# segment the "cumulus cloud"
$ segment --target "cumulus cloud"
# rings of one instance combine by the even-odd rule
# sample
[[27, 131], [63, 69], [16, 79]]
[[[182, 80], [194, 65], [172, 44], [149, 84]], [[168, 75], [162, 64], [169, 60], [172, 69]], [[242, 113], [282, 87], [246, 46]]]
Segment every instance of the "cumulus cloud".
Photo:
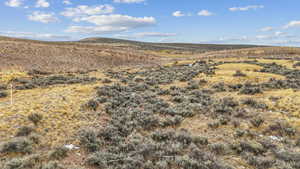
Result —
[[110, 5], [105, 5], [91, 6], [81, 5], [74, 8], [66, 8], [62, 13], [61, 11], [61, 15], [68, 17], [81, 17], [89, 15], [106, 14], [112, 13], [114, 11], [114, 7]]
[[233, 7], [228, 9], [233, 12], [238, 11], [245, 11], [252, 10], [261, 9], [265, 7], [262, 5], [249, 5], [251, 6], [239, 7]]
[[291, 21], [286, 25], [283, 27], [287, 29], [288, 28], [296, 27], [300, 27], [300, 21]]
[[115, 0], [112, 2], [119, 3], [140, 3], [146, 1], [144, 0]]
[[132, 16], [113, 14], [115, 15], [94, 15], [85, 17], [77, 18], [78, 22], [82, 21], [94, 24], [95, 26], [72, 26], [67, 29], [66, 32], [77, 32], [82, 33], [99, 34], [103, 34], [120, 32], [143, 27], [151, 26], [157, 23], [154, 17], [132, 17]]
[[9, 0], [5, 2], [5, 5], [11, 7], [19, 7], [23, 4], [23, 0]]
[[33, 12], [32, 14], [28, 15], [28, 19], [32, 21], [40, 22], [44, 23], [57, 22], [58, 20], [58, 18], [56, 18], [54, 13], [48, 13], [37, 11]]
[[73, 3], [69, 0], [63, 0], [63, 4], [67, 5], [71, 5]]
[[287, 34], [289, 33], [278, 31], [275, 32], [271, 34], [265, 35], [258, 35], [256, 36], [256, 40], [263, 40], [272, 39], [287, 38], [292, 38], [296, 37], [292, 35]]
[[137, 33], [130, 35], [121, 35], [119, 34], [115, 35], [116, 37], [129, 39], [133, 39], [144, 38], [148, 37], [155, 38], [164, 38], [177, 36], [177, 34], [173, 33], [169, 33], [153, 32], [139, 32], [141, 33]]
[[46, 0], [37, 0], [35, 7], [40, 8], [48, 8], [50, 5], [50, 3]]
[[104, 26], [71, 26], [64, 31], [66, 32], [71, 33], [75, 33], [92, 34], [108, 34], [120, 32], [128, 30], [128, 28], [124, 27], [105, 26]]
[[140, 37], [170, 37], [175, 36], [178, 34], [172, 33], [167, 33], [153, 32], [143, 32], [139, 33], [136, 33], [135, 36]]
[[185, 16], [184, 12], [183, 14], [182, 11], [175, 11], [175, 13], [174, 11], [172, 15], [176, 17], [180, 17]]
[[83, 21], [95, 24], [96, 25], [102, 26], [105, 25], [112, 26], [129, 27], [133, 28], [138, 27], [142, 27], [152, 25], [156, 23], [156, 21], [154, 17], [134, 17], [126, 15], [114, 14], [110, 14], [112, 15], [94, 15], [80, 18], [76, 21]]
[[211, 16], [215, 14], [207, 10], [202, 10], [198, 12], [198, 15], [201, 16]]
[[284, 32], [278, 31], [273, 34], [276, 36], [281, 36], [287, 34]]
[[275, 45], [279, 45], [277, 44], [283, 45], [287, 45], [296, 44], [298, 40], [299, 43], [299, 36], [290, 34], [286, 32], [276, 31], [278, 32], [273, 32], [271, 33], [258, 35], [252, 36], [247, 36], [227, 37], [223, 37], [217, 40], [209, 41], [207, 42], [210, 43], [221, 43], [244, 44], [256, 44]]
[[46, 33], [41, 33], [25, 32], [8, 31], [0, 31], [0, 35], [12, 37], [23, 38], [35, 39], [46, 40], [68, 40], [72, 38], [70, 36], [62, 35], [57, 35]]
[[258, 31], [262, 32], [266, 32], [273, 31], [275, 29], [272, 27], [266, 27], [262, 28]]

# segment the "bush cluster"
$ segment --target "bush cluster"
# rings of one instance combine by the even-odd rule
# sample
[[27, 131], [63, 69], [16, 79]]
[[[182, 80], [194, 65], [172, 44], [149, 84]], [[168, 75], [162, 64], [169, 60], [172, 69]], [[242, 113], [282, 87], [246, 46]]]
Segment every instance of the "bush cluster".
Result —
[[4, 91], [0, 91], [0, 98], [4, 98], [8, 96], [8, 93]]
[[246, 77], [247, 75], [241, 71], [239, 70], [238, 70], [232, 75], [235, 77]]
[[18, 78], [20, 79], [15, 79], [14, 82], [15, 83], [17, 84], [15, 88], [18, 90], [22, 90], [31, 89], [39, 87], [45, 87], [53, 85], [62, 84], [69, 84], [86, 83], [90, 83], [94, 82], [99, 79], [94, 78], [84, 77], [79, 77], [72, 75], [52, 75], [50, 76], [36, 76], [31, 79], [26, 79]]

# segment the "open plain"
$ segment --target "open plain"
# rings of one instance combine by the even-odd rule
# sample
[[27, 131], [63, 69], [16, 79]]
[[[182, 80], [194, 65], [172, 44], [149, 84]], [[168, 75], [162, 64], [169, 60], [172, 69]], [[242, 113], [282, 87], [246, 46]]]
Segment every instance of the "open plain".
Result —
[[178, 169], [300, 169], [300, 48], [235, 45], [168, 44], [158, 44], [135, 42], [111, 39], [87, 39], [76, 42], [47, 42], [1, 37], [0, 42], [0, 166], [5, 169]]

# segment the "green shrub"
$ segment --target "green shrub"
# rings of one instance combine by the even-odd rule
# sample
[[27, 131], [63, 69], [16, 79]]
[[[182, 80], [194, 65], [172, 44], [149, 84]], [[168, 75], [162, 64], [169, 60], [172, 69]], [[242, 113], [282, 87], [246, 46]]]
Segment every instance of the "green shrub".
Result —
[[247, 75], [243, 73], [239, 70], [238, 69], [235, 73], [235, 74], [232, 75], [235, 77], [246, 77]]
[[32, 149], [33, 142], [27, 138], [19, 137], [18, 138], [14, 138], [11, 140], [2, 144], [0, 147], [0, 152], [3, 153], [29, 153], [33, 150]]
[[297, 67], [300, 66], [300, 62], [296, 62], [293, 66], [293, 67]]
[[269, 107], [264, 103], [260, 103], [257, 101], [251, 98], [245, 98], [247, 99], [243, 99], [241, 102], [242, 104], [247, 105], [254, 108], [259, 109], [266, 109]]
[[265, 131], [268, 132], [274, 133], [274, 132], [280, 135], [281, 136], [287, 135], [290, 136], [294, 136], [296, 133], [296, 129], [295, 129], [288, 124], [288, 122], [284, 121], [278, 121], [274, 123], [268, 126], [270, 127]]
[[88, 151], [93, 152], [97, 151], [99, 149], [100, 145], [100, 143], [98, 139], [97, 140], [97, 135], [95, 130], [89, 129], [84, 129], [79, 132], [79, 139], [81, 144], [85, 146], [88, 150]]
[[22, 127], [20, 127], [17, 132], [16, 135], [17, 137], [22, 136], [27, 136], [31, 134], [32, 131], [33, 133], [34, 129], [32, 127], [24, 126]]
[[7, 86], [6, 85], [0, 84], [0, 90], [6, 90], [7, 88]]
[[287, 162], [299, 162], [300, 160], [300, 153], [298, 152], [294, 152], [283, 150], [276, 150], [278, 151], [274, 151], [275, 156], [279, 159]]
[[221, 125], [219, 121], [215, 121], [215, 122], [208, 123], [208, 127], [212, 128], [213, 129], [219, 128], [220, 126]]
[[29, 156], [21, 158], [14, 158], [6, 162], [4, 166], [4, 169], [32, 169], [39, 163], [40, 159], [41, 158], [37, 155], [33, 155]]
[[221, 143], [213, 143], [215, 144], [210, 144], [209, 146], [210, 150], [214, 152], [219, 155], [221, 155], [225, 154], [228, 150], [228, 148], [225, 144]]
[[35, 133], [33, 133], [28, 136], [26, 137], [35, 144], [41, 143], [40, 142], [40, 140], [41, 136]]
[[255, 117], [254, 119], [250, 120], [251, 124], [255, 127], [259, 127], [264, 123], [264, 119], [261, 117]]
[[266, 152], [266, 150], [263, 146], [263, 145], [257, 142], [253, 141], [249, 142], [251, 141], [241, 141], [240, 143], [240, 147], [241, 147], [243, 151], [251, 152], [257, 154], [255, 155], [261, 154], [265, 152]]
[[300, 147], [300, 138], [298, 138], [295, 143], [295, 147], [296, 146]]
[[0, 92], [0, 98], [4, 98], [8, 96], [7, 92], [1, 91]]
[[192, 136], [192, 141], [197, 145], [207, 145], [209, 143], [207, 138], [206, 137], [198, 136], [194, 136], [193, 138]]
[[53, 150], [49, 152], [49, 158], [52, 160], [60, 160], [66, 157], [68, 152], [68, 149], [64, 147], [58, 147]]
[[55, 161], [54, 162], [50, 162], [41, 166], [40, 168], [43, 169], [65, 169], [63, 166], [59, 165], [59, 163]]
[[246, 84], [240, 89], [239, 94], [252, 95], [263, 93], [263, 91], [260, 86], [257, 86], [249, 84]]
[[262, 157], [248, 156], [247, 160], [249, 164], [253, 166], [257, 169], [267, 169], [271, 168], [276, 161], [275, 159], [271, 159], [270, 157]]
[[92, 99], [91, 101], [90, 99], [86, 105], [87, 108], [91, 110], [96, 111], [99, 105], [99, 104], [96, 100]]
[[43, 116], [41, 114], [35, 113], [33, 113], [28, 116], [28, 120], [32, 122], [36, 125], [43, 119]]
[[246, 131], [239, 129], [237, 129], [235, 133], [236, 138], [237, 137], [241, 137], [245, 135]]
[[107, 83], [111, 83], [113, 82], [109, 79], [106, 78], [102, 80], [102, 83], [109, 84]]

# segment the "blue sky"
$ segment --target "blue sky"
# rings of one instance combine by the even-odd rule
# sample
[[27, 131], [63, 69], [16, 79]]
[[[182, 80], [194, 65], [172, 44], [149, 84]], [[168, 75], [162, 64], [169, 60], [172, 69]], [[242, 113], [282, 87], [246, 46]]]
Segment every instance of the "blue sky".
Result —
[[213, 43], [265, 44], [272, 45], [300, 46], [300, 0], [189, 0], [83, 0], [2, 0], [0, 6], [1, 13], [0, 18], [0, 35], [37, 39], [46, 40], [75, 40], [87, 37], [110, 37], [137, 40], [159, 42]]

